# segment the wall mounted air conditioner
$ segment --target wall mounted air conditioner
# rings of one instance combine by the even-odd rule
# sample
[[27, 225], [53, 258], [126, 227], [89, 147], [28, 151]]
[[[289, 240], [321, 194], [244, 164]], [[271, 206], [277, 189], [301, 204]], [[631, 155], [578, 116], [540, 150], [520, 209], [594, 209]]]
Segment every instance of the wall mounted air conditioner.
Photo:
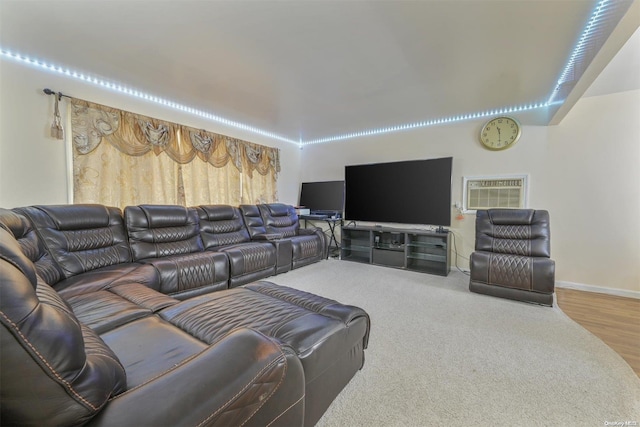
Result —
[[464, 213], [475, 213], [476, 210], [480, 210], [494, 208], [527, 208], [528, 204], [527, 200], [528, 196], [528, 175], [502, 175], [498, 176], [485, 176], [463, 177], [463, 209]]

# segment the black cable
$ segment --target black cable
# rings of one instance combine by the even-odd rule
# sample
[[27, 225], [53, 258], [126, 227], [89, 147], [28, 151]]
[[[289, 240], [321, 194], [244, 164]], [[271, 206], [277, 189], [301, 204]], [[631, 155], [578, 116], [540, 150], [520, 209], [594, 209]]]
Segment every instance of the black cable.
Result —
[[[458, 256], [460, 256], [457, 250], [456, 236], [455, 235], [450, 229], [449, 232], [453, 237], [453, 247], [455, 255], [455, 266], [458, 270], [459, 271], [464, 274], [470, 276], [470, 273], [467, 272], [461, 269], [458, 265]], [[462, 257], [463, 259], [467, 259], [468, 260], [469, 259], [463, 256]]]

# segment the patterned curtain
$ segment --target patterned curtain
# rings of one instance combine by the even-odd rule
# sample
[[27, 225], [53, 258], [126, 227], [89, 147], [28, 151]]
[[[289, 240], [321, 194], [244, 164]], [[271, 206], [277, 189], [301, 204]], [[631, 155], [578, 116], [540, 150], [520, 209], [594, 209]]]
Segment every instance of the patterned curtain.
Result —
[[279, 170], [279, 151], [262, 146], [250, 145], [243, 145], [244, 153], [242, 157], [243, 164], [242, 171], [242, 181], [243, 185], [242, 198], [242, 203], [251, 204], [270, 203], [270, 200], [277, 200], [277, 170]]
[[96, 104], [74, 98], [71, 102], [74, 186], [74, 203], [97, 203], [121, 207], [146, 203], [153, 204], [178, 204], [188, 206], [204, 204], [228, 204], [236, 206], [242, 203], [277, 202], [277, 176], [280, 169], [279, 150], [213, 133]]

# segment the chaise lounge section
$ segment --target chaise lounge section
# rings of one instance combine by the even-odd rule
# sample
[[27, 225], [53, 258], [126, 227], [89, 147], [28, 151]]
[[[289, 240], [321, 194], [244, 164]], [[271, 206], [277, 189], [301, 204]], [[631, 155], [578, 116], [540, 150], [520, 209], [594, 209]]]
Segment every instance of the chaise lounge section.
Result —
[[[101, 425], [314, 425], [336, 396], [363, 365], [369, 332], [369, 318], [362, 309], [265, 281], [203, 293], [163, 293], [163, 273], [155, 263], [164, 257], [137, 258], [118, 251], [122, 235], [117, 209], [94, 206], [27, 207], [12, 211], [0, 208], [0, 268], [3, 278], [0, 299], [2, 330], [1, 396], [3, 424]], [[214, 235], [238, 223], [239, 211], [225, 206], [193, 209], [217, 226], [198, 228]], [[148, 237], [150, 229], [167, 231], [179, 216], [176, 207], [143, 209], [149, 226], [142, 234]], [[221, 238], [198, 255], [209, 252], [221, 254], [237, 245], [225, 246]], [[278, 239], [261, 241], [265, 253], [277, 254]], [[65, 252], [76, 264], [75, 276], [59, 262]], [[120, 263], [97, 262], [101, 255], [121, 253]], [[184, 227], [193, 214], [186, 210]], [[37, 217], [40, 228], [29, 220]], [[92, 220], [90, 213], [101, 217]]]

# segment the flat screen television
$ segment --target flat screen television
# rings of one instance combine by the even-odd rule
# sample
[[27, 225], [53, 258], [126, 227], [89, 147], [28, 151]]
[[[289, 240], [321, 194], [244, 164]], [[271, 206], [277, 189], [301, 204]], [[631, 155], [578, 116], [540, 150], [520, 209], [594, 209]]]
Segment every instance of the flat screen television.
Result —
[[346, 220], [411, 224], [421, 224], [441, 226], [451, 226], [451, 203], [452, 157], [444, 158], [345, 166], [345, 216]]
[[326, 181], [322, 182], [308, 182], [302, 183], [299, 202], [299, 205], [308, 209], [314, 214], [342, 214], [344, 207], [344, 181]]

